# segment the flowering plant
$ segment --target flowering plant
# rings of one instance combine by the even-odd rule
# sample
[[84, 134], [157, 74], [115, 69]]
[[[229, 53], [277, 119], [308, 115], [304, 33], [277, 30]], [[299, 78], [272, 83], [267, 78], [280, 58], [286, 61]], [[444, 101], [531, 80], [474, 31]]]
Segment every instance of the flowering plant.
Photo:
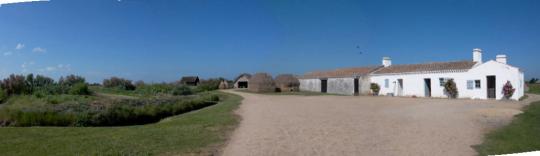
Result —
[[511, 81], [507, 81], [507, 83], [503, 86], [503, 90], [502, 91], [505, 98], [508, 99], [514, 94], [515, 90], [510, 82]]

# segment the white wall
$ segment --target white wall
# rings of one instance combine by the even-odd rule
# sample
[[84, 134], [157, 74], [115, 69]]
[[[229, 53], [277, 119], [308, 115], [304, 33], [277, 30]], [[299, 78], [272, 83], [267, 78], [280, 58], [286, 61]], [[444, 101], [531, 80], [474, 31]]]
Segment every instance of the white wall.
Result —
[[321, 92], [321, 83], [320, 79], [299, 79], [300, 83], [299, 90], [300, 88], [300, 91]]
[[327, 85], [327, 93], [337, 94], [350, 95], [354, 95], [354, 78], [328, 78]]
[[[486, 77], [491, 75], [496, 76], [496, 99], [503, 99], [502, 87], [509, 80], [516, 90], [511, 99], [517, 100], [524, 95], [524, 75], [517, 68], [509, 66], [508, 65], [493, 61], [489, 61], [473, 68], [468, 71], [464, 72], [435, 73], [413, 74], [387, 75], [371, 75], [371, 82], [379, 84], [381, 88], [380, 95], [386, 95], [390, 92], [397, 96], [397, 79], [403, 79], [403, 96], [411, 96], [424, 97], [425, 94], [424, 79], [430, 77], [432, 86], [431, 93], [432, 97], [448, 97], [444, 93], [444, 87], [440, 86], [440, 82], [439, 78], [453, 78], [456, 83], [459, 94], [458, 98], [487, 99], [487, 82]], [[481, 88], [477, 89], [474, 86], [472, 90], [467, 89], [467, 80], [481, 80]], [[388, 88], [385, 87], [385, 79], [389, 79], [389, 84]]]

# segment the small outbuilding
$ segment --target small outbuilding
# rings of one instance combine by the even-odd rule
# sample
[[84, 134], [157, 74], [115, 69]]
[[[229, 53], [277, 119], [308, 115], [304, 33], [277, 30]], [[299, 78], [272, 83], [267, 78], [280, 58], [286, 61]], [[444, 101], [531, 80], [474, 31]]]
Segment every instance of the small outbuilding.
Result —
[[197, 76], [184, 76], [186, 77], [182, 77], [180, 81], [181, 84], [186, 85], [193, 86], [197, 86], [200, 82], [199, 77]]
[[288, 92], [299, 91], [300, 82], [299, 81], [296, 77], [291, 74], [283, 74], [276, 76], [275, 81], [275, 82], [277, 89], [277, 91], [282, 92]]
[[219, 89], [229, 89], [229, 84], [226, 80], [222, 80], [219, 85]]
[[256, 74], [252, 76], [249, 82], [248, 90], [254, 92], [274, 92], [276, 88], [275, 87], [275, 83], [271, 75], [270, 75], [266, 73], [256, 73]]
[[249, 80], [250, 80], [252, 76], [251, 75], [247, 73], [242, 73], [244, 74], [240, 74], [234, 81], [234, 88], [248, 88]]

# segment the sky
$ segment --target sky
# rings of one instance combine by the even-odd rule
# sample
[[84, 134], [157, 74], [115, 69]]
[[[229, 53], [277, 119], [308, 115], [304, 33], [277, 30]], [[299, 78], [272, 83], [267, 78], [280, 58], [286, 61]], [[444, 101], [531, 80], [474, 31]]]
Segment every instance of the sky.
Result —
[[288, 73], [300, 75], [310, 71], [361, 66], [380, 65], [383, 56], [392, 57], [393, 64], [407, 64], [445, 61], [472, 60], [472, 48], [482, 48], [484, 61], [494, 59], [497, 54], [507, 54], [509, 64], [524, 69], [526, 78], [540, 77], [537, 60], [540, 56], [540, 0], [456, 0], [414, 1], [382, 0], [378, 1], [318, 0], [309, 1], [299, 0], [173, 0], [51, 0], [46, 2], [4, 4], [0, 6], [0, 79], [12, 74], [41, 74], [56, 78], [63, 75], [74, 74], [86, 77], [89, 82], [100, 82], [105, 78], [116, 76], [149, 82], [170, 82], [189, 75], [197, 75], [203, 78], [222, 77], [232, 79], [241, 73], [269, 72], [273, 75]]

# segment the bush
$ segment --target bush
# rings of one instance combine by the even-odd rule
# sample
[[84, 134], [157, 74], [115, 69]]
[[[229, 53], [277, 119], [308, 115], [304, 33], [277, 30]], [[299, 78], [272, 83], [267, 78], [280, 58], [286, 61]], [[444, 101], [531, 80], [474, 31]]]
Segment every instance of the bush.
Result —
[[178, 86], [174, 88], [171, 93], [173, 95], [191, 95], [193, 93], [191, 89], [192, 88], [190, 88], [186, 86]]
[[122, 78], [114, 77], [109, 78], [111, 79], [107, 79], [103, 80], [103, 86], [108, 88], [112, 88], [116, 87], [125, 90], [134, 90], [136, 89], [135, 85], [133, 85], [131, 80], [129, 80]]
[[6, 102], [4, 101], [7, 100], [8, 96], [6, 92], [1, 88], [0, 89], [0, 103]]
[[28, 92], [28, 88], [25, 79], [25, 77], [21, 75], [16, 75], [12, 74], [7, 78], [2, 81], [1, 88], [3, 88], [6, 92], [8, 95], [19, 94], [24, 94]]
[[371, 83], [370, 86], [371, 91], [372, 89], [373, 95], [378, 95], [380, 90], [380, 86], [376, 83]]
[[78, 84], [74, 84], [71, 88], [70, 87], [69, 94], [76, 95], [90, 95], [91, 93], [89, 89], [87, 84], [83, 83], [76, 83]]
[[85, 83], [85, 78], [84, 78], [80, 76], [73, 75], [69, 75], [64, 78], [65, 77], [61, 77], [59, 80], [59, 84], [61, 85], [68, 86], [72, 86], [79, 83]]
[[458, 90], [455, 83], [453, 79], [449, 79], [444, 85], [444, 92], [447, 94], [449, 98], [457, 98], [458, 94]]
[[511, 81], [507, 81], [505, 85], [504, 84], [502, 92], [503, 94], [505, 99], [510, 99], [513, 95], [515, 91], [515, 87], [514, 89], [512, 85], [510, 82]]
[[202, 80], [200, 83], [197, 87], [196, 90], [196, 92], [200, 92], [211, 91], [219, 89], [219, 87], [220, 83], [225, 79], [223, 78], [210, 78], [212, 79]]

